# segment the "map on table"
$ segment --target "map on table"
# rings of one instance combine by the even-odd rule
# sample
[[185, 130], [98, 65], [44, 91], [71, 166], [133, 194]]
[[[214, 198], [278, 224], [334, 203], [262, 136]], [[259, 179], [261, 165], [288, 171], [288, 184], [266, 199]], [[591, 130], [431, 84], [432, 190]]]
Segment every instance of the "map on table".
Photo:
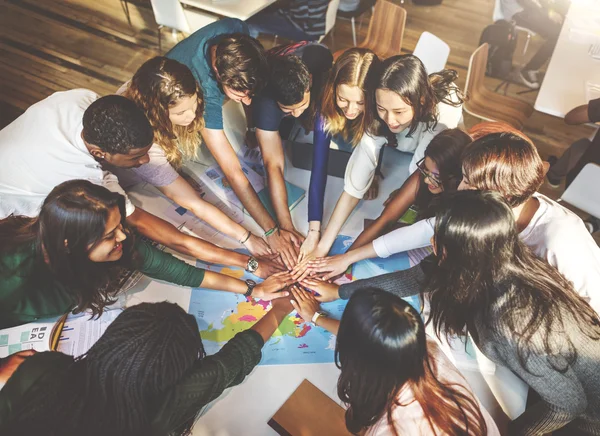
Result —
[[[249, 328], [270, 309], [270, 303], [260, 300], [248, 299], [238, 294], [197, 288], [192, 290], [189, 312], [196, 318], [207, 355], [214, 354], [236, 334]], [[323, 329], [307, 323], [294, 311], [284, 319], [275, 333], [263, 348], [262, 365], [321, 363], [334, 362], [335, 336]], [[423, 257], [428, 253], [424, 251], [416, 256], [400, 253], [385, 259], [363, 261], [356, 264], [352, 273], [348, 273], [340, 279], [340, 283], [408, 268], [415, 263], [418, 257]], [[231, 268], [197, 261], [197, 266], [244, 280], [250, 278], [256, 280], [254, 276], [239, 268]], [[346, 304], [347, 300], [338, 301], [322, 304], [322, 309], [334, 318], [340, 319]], [[336, 238], [329, 255], [344, 253], [352, 243], [353, 238], [341, 235]], [[419, 297], [411, 297], [408, 301], [419, 310]]]

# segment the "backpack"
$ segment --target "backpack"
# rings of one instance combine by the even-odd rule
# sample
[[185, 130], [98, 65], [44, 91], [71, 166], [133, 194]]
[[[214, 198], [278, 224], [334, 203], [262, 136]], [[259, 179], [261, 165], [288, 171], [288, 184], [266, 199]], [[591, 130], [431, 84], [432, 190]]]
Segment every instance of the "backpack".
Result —
[[489, 43], [489, 51], [488, 60], [486, 68], [486, 75], [497, 78], [507, 80], [512, 70], [512, 60], [516, 45], [516, 34], [515, 25], [511, 22], [504, 20], [499, 20], [483, 29], [479, 44], [480, 46], [484, 43]]

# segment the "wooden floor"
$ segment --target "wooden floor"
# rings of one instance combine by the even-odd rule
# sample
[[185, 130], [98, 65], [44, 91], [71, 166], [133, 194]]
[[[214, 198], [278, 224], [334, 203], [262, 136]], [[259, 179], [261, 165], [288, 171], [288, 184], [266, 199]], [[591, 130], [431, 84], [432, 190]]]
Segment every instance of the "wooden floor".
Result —
[[[0, 0], [0, 127], [5, 126], [33, 103], [56, 91], [79, 87], [89, 88], [103, 95], [114, 92], [123, 82], [127, 81], [145, 60], [158, 54], [157, 43], [157, 30], [149, 0], [137, 0], [129, 5], [132, 25], [127, 22], [122, 3], [118, 0]], [[444, 0], [442, 5], [429, 7], [415, 6], [408, 0], [403, 5], [407, 10], [407, 20], [402, 52], [412, 52], [421, 33], [427, 29], [447, 42], [451, 48], [448, 66], [459, 71], [459, 86], [464, 85], [469, 57], [478, 45], [482, 29], [491, 22], [494, 0]], [[593, 130], [584, 126], [574, 127], [565, 125], [562, 119], [535, 112], [525, 126], [525, 132], [532, 137], [543, 157], [552, 154], [560, 154], [573, 140], [589, 136]], [[334, 31], [323, 41], [335, 51], [353, 45], [350, 21], [338, 19]], [[177, 42], [177, 38], [168, 30], [163, 30], [163, 50], [167, 50]], [[369, 16], [367, 12], [363, 25], [358, 31], [359, 42], [365, 37]], [[536, 91], [518, 96], [534, 104]], [[525, 88], [511, 84], [509, 88], [510, 96]], [[544, 187], [544, 192], [555, 198], [561, 192]], [[535, 51], [539, 42], [534, 40], [528, 51], [530, 57]], [[500, 82], [487, 78], [489, 87], [494, 88]], [[467, 126], [474, 124], [477, 120], [467, 116], [466, 121]], [[262, 40], [267, 49], [273, 42], [272, 38]], [[514, 63], [524, 62], [517, 56]]]

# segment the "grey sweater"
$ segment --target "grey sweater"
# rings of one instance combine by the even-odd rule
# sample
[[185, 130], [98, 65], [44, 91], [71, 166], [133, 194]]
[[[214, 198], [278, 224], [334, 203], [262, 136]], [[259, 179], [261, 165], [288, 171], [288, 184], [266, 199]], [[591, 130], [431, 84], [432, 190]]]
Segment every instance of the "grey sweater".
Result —
[[[564, 345], [566, 337], [570, 339], [577, 351], [577, 360], [563, 372], [554, 369], [543, 354], [531, 355], [526, 362], [526, 369], [519, 361], [514, 334], [504, 325], [499, 322], [498, 316], [508, 310], [519, 310], [515, 308], [507, 308], [503, 299], [498, 299], [491, 311], [491, 318], [484, 323], [481, 319], [474, 319], [475, 331], [472, 335], [482, 353], [495, 363], [509, 368], [541, 396], [541, 400], [530, 407], [510, 424], [510, 435], [540, 435], [563, 428], [573, 435], [600, 435], [600, 340], [595, 340], [582, 333], [576, 321], [565, 310], [563, 317], [564, 331], [554, 333], [550, 339], [551, 343]], [[421, 264], [409, 269], [341, 285], [339, 292], [341, 299], [348, 299], [356, 290], [366, 287], [372, 287], [404, 297], [418, 294], [426, 276]], [[532, 337], [535, 349], [543, 349], [541, 334]], [[556, 355], [551, 359], [559, 368], [563, 357]]]

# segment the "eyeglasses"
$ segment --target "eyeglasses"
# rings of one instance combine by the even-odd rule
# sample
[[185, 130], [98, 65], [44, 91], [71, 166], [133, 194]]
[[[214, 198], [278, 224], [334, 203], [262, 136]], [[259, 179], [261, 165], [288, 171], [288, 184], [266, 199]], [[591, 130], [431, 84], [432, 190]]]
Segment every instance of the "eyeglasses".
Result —
[[439, 178], [439, 176], [432, 173], [427, 170], [424, 161], [425, 157], [417, 163], [417, 167], [421, 174], [426, 178], [428, 178], [432, 186], [436, 187], [436, 188], [441, 186], [442, 182]]

